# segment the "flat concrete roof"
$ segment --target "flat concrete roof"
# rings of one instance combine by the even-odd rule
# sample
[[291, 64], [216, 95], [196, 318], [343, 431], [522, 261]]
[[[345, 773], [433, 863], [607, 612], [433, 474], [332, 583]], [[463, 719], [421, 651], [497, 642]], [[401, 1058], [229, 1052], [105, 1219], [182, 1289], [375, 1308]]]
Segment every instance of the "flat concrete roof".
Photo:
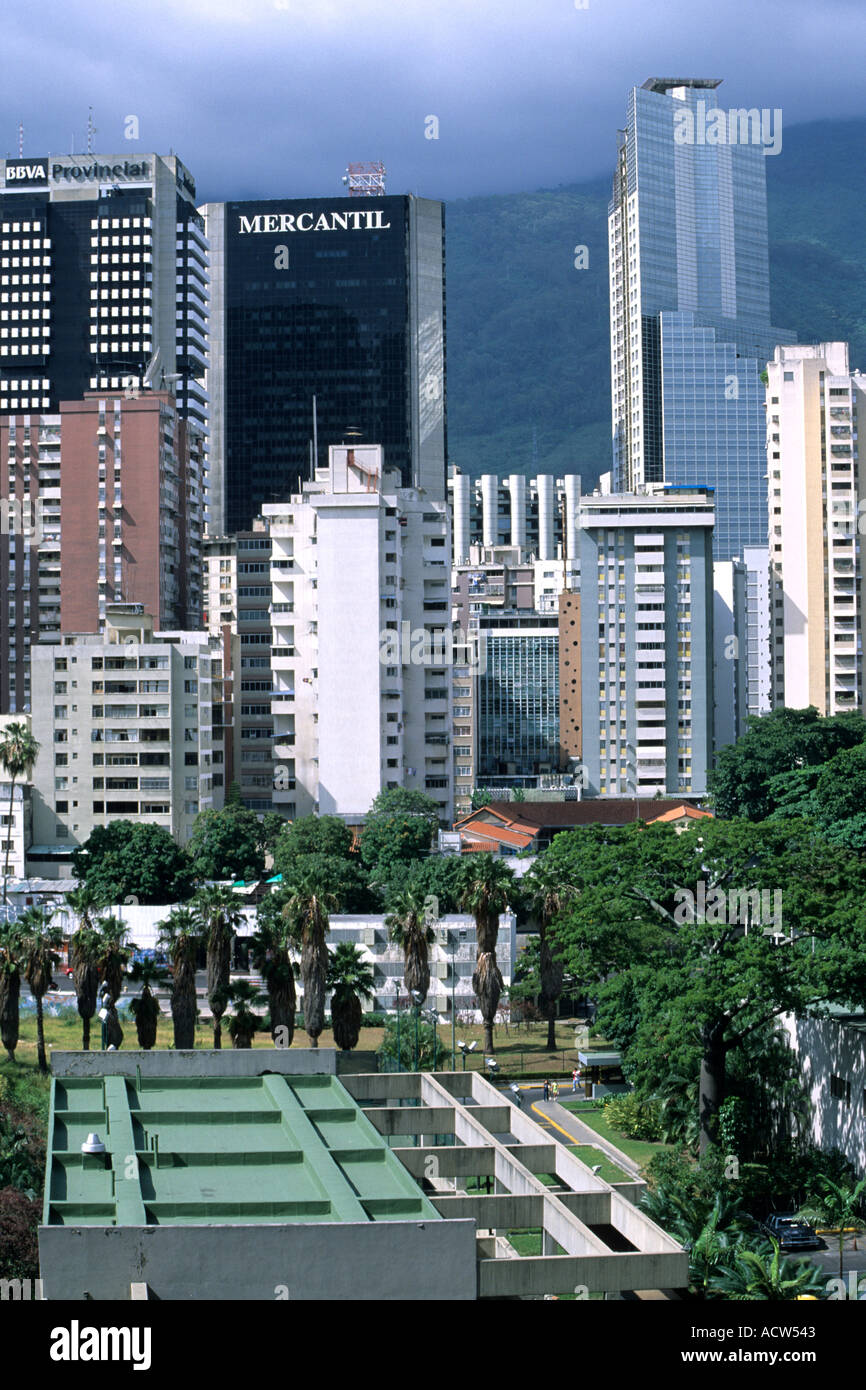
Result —
[[[143, 1226], [322, 1222], [441, 1221], [441, 1216], [339, 1080], [333, 1075], [168, 1076], [144, 1075], [63, 1076], [52, 1079], [50, 1130], [43, 1222], [47, 1226]], [[81, 1146], [94, 1131], [106, 1146], [103, 1154], [82, 1154]]]

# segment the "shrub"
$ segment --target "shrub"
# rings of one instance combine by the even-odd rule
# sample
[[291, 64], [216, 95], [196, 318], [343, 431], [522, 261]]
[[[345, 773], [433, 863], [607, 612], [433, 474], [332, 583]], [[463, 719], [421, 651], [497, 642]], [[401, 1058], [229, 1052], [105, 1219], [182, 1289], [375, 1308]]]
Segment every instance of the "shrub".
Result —
[[658, 1106], [655, 1101], [640, 1100], [634, 1092], [626, 1094], [609, 1096], [604, 1099], [604, 1117], [608, 1124], [617, 1129], [628, 1138], [650, 1142], [658, 1142], [661, 1138], [661, 1126]]
[[38, 1279], [39, 1271], [37, 1230], [40, 1218], [39, 1204], [13, 1185], [0, 1189], [0, 1270], [4, 1279]]

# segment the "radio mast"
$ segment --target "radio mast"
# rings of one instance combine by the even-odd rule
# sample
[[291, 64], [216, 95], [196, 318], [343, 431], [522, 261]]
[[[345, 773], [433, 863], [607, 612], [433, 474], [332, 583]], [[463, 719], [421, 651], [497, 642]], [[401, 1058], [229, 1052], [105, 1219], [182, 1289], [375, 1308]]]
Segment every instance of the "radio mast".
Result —
[[342, 180], [348, 187], [348, 196], [384, 196], [386, 169], [382, 162], [349, 163]]

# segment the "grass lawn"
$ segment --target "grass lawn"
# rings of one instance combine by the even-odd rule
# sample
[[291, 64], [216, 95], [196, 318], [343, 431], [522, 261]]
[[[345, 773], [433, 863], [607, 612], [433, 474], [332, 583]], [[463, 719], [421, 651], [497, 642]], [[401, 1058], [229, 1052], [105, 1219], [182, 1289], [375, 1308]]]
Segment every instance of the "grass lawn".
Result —
[[[503, 1073], [556, 1076], [569, 1075], [576, 1062], [573, 1024], [564, 1022], [557, 1027], [558, 1052], [550, 1054], [546, 1049], [547, 1023], [497, 1029], [495, 1033], [496, 1055]], [[80, 1050], [82, 1033], [73, 998], [66, 1017], [44, 1016], [46, 1046], [62, 1050]], [[16, 1065], [36, 1068], [36, 1013], [21, 1011], [20, 1042], [16, 1051]], [[476, 1050], [467, 1056], [467, 1070], [484, 1071], [483, 1030], [480, 1025], [458, 1027], [456, 1038], [468, 1043], [477, 1042]], [[161, 1001], [162, 1013], [158, 1027], [156, 1049], [164, 1049], [173, 1045], [173, 1030], [167, 1002]], [[362, 1028], [358, 1044], [359, 1051], [377, 1051], [382, 1042], [383, 1028]], [[195, 1047], [210, 1049], [213, 1045], [212, 1025], [208, 1018], [197, 1021]], [[136, 1049], [138, 1045], [134, 1021], [121, 1012], [125, 1049]], [[442, 1024], [438, 1035], [448, 1051], [442, 1066], [450, 1070], [451, 1028]], [[91, 1049], [99, 1051], [101, 1044], [101, 1026], [98, 1018], [91, 1019]], [[302, 1029], [296, 1029], [292, 1046], [307, 1048], [311, 1043]], [[333, 1032], [325, 1028], [318, 1041], [322, 1048], [334, 1048]], [[252, 1040], [255, 1047], [272, 1046], [270, 1035], [262, 1033]], [[224, 1018], [222, 1032], [223, 1047], [231, 1048], [231, 1041]], [[458, 1050], [454, 1065], [456, 1070], [462, 1070], [462, 1059]]]
[[603, 1110], [585, 1102], [562, 1101], [563, 1107], [578, 1114], [579, 1118], [602, 1138], [613, 1144], [642, 1167], [646, 1166], [657, 1152], [673, 1151], [675, 1146], [663, 1143], [653, 1143], [631, 1139], [611, 1127], [605, 1122]]

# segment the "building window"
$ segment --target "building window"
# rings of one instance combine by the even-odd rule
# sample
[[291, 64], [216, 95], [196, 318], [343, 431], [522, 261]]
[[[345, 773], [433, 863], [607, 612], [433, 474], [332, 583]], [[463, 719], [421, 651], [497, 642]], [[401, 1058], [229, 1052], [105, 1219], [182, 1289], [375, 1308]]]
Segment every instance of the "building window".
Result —
[[851, 1083], [835, 1075], [831, 1075], [830, 1082], [830, 1093], [833, 1098], [844, 1101], [846, 1105], [850, 1105], [851, 1093]]

